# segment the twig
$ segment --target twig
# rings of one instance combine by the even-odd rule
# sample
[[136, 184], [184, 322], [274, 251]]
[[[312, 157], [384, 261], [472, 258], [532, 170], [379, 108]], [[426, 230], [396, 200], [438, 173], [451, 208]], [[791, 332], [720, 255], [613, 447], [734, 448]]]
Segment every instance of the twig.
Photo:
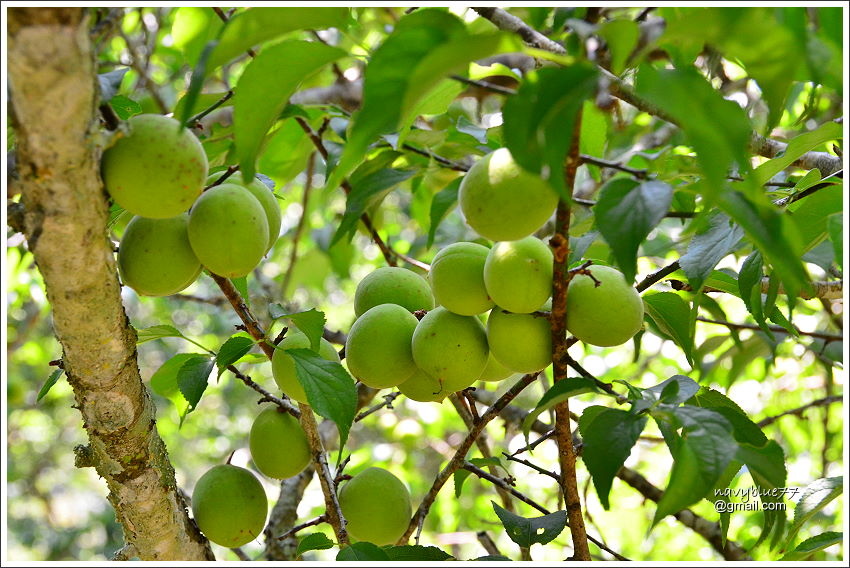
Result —
[[234, 95], [234, 91], [231, 89], [224, 94], [221, 99], [220, 99], [201, 112], [190, 118], [187, 124], [190, 128], [197, 124], [202, 119], [221, 106]]
[[515, 457], [515, 455], [509, 454], [506, 452], [502, 452], [503, 456], [510, 461], [516, 462], [526, 466], [542, 474], [552, 478], [559, 481], [559, 476], [555, 473], [551, 471], [545, 469], [533, 463], [523, 459]]
[[246, 561], [250, 562], [251, 558], [240, 548], [231, 548], [230, 550], [238, 557], [240, 561]]
[[282, 540], [294, 534], [303, 529], [323, 523], [327, 522], [327, 516], [323, 514], [309, 521], [300, 524], [290, 529], [278, 537], [278, 540]]
[[296, 476], [281, 481], [279, 496], [269, 516], [269, 520], [264, 531], [265, 539], [265, 552], [264, 556], [266, 560], [294, 560], [297, 546], [297, 539], [291, 537], [280, 541], [275, 535], [288, 530], [295, 525], [298, 517], [297, 510], [306, 489], [316, 473], [312, 468], [307, 468]]
[[516, 33], [530, 46], [557, 54], [564, 55], [567, 53], [564, 47], [528, 26], [525, 22], [502, 9], [489, 7], [483, 8], [478, 8], [474, 7], [473, 10], [483, 17], [491, 21], [500, 29]]
[[309, 200], [313, 185], [313, 181], [315, 162], [315, 153], [311, 153], [307, 163], [306, 176], [301, 203], [302, 209], [300, 217], [291, 240], [292, 244], [291, 248], [286, 272], [281, 285], [281, 289], [285, 294], [288, 289], [289, 285], [297, 258], [299, 243], [308, 218], [308, 210]]
[[648, 171], [629, 167], [621, 163], [602, 159], [585, 154], [580, 154], [580, 161], [586, 164], [590, 164], [605, 168], [618, 170], [630, 174], [634, 177], [643, 180], [648, 179]]
[[[758, 331], [762, 329], [758, 325], [752, 324], [737, 323], [715, 320], [699, 316], [695, 320], [707, 323], [721, 325], [731, 329], [742, 330], [751, 330]], [[839, 334], [834, 334], [826, 332], [808, 331], [802, 331], [797, 328], [797, 333], [801, 335], [822, 339], [827, 342], [834, 341], [839, 341], [843, 340], [843, 335]], [[790, 334], [788, 330], [783, 327], [776, 325], [769, 325], [768, 328], [773, 332], [777, 333]]]
[[[155, 103], [162, 113], [168, 112], [168, 108], [159, 92], [156, 90], [156, 86], [140, 61], [140, 57], [137, 51], [137, 47], [123, 30], [121, 24], [116, 27], [117, 33], [124, 41], [130, 56], [130, 65], [138, 74], [144, 84], [146, 89]], [[140, 22], [144, 21], [140, 18]]]
[[475, 534], [479, 542], [488, 554], [493, 555], [503, 555], [497, 547], [495, 543], [486, 531], [480, 531]]
[[255, 382], [248, 376], [239, 371], [234, 365], [228, 365], [226, 368], [249, 387], [263, 395], [259, 402], [269, 401], [273, 403], [296, 418], [300, 418], [300, 411], [292, 405], [289, 401], [276, 397]]
[[648, 276], [638, 284], [635, 288], [638, 292], [642, 292], [668, 275], [680, 269], [679, 261], [677, 260], [653, 273]]
[[829, 405], [834, 403], [843, 401], [843, 396], [834, 395], [818, 399], [799, 407], [785, 411], [779, 414], [762, 419], [756, 424], [760, 427], [763, 427], [773, 423], [785, 416], [790, 415], [794, 415], [801, 417], [806, 410], [810, 408]]
[[354, 422], [358, 422], [370, 415], [385, 407], [391, 409], [393, 401], [402, 394], [400, 391], [395, 391], [383, 396], [384, 401], [373, 406], [368, 409], [361, 412], [355, 417]]
[[485, 81], [466, 78], [458, 75], [449, 75], [449, 78], [462, 83], [481, 88], [494, 93], [508, 96], [515, 95], [517, 91], [516, 90]]

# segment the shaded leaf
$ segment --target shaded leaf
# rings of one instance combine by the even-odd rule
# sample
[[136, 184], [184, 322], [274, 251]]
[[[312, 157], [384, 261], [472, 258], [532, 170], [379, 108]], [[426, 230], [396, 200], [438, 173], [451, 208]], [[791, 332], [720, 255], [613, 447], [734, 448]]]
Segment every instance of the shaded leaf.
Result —
[[642, 296], [647, 316], [651, 318], [661, 331], [672, 339], [683, 351], [689, 363], [693, 367], [693, 328], [691, 320], [691, 311], [687, 303], [677, 294], [673, 292], [661, 292]]
[[387, 553], [381, 548], [374, 544], [367, 542], [356, 542], [340, 550], [336, 557], [336, 561], [389, 561], [390, 559]]
[[251, 337], [244, 334], [237, 334], [227, 339], [219, 350], [215, 358], [215, 362], [218, 369], [218, 376], [220, 377], [227, 367], [240, 359], [251, 350], [254, 345], [254, 341]]
[[792, 551], [783, 556], [779, 561], [795, 561], [804, 560], [813, 553], [842, 542], [843, 540], [843, 533], [839, 532], [826, 532], [819, 535], [807, 539], [801, 543]]
[[606, 42], [611, 55], [611, 71], [618, 75], [625, 69], [627, 60], [637, 45], [640, 33], [639, 27], [637, 23], [629, 19], [609, 21], [599, 28], [598, 33]]
[[42, 386], [37, 395], [36, 402], [39, 402], [50, 390], [56, 383], [65, 371], [62, 369], [57, 369], [52, 372], [48, 378]]
[[727, 216], [719, 214], [710, 218], [710, 226], [705, 232], [696, 235], [691, 239], [686, 254], [680, 258], [680, 266], [687, 276], [690, 284], [694, 291], [699, 291], [720, 260], [734, 250], [744, 234], [743, 230], [734, 224], [730, 224]]
[[97, 77], [100, 90], [100, 99], [103, 101], [109, 101], [118, 94], [122, 80], [125, 75], [129, 70], [129, 66], [124, 68], [116, 69], [112, 71], [100, 74]]
[[692, 405], [710, 409], [721, 414], [731, 423], [736, 440], [740, 443], [744, 443], [759, 447], [766, 445], [768, 440], [759, 426], [748, 417], [742, 408], [726, 396], [718, 391], [707, 387], [703, 387], [686, 402]]
[[180, 392], [189, 404], [186, 414], [192, 411], [196, 407], [208, 385], [208, 378], [214, 366], [214, 360], [210, 356], [204, 355], [195, 355], [186, 359], [177, 372], [177, 385]]
[[532, 411], [523, 419], [522, 428], [526, 441], [528, 442], [530, 430], [538, 416], [549, 409], [573, 396], [590, 392], [607, 394], [602, 391], [598, 388], [593, 380], [582, 377], [574, 377], [561, 380], [556, 383], [546, 391]]
[[843, 270], [843, 213], [837, 213], [827, 217], [827, 230], [830, 239], [833, 245], [834, 251], [835, 261], [840, 269]]
[[526, 518], [507, 511], [491, 500], [492, 506], [505, 528], [510, 539], [521, 547], [527, 548], [536, 543], [546, 544], [556, 538], [566, 526], [567, 518], [566, 511], [559, 511], [536, 518]]
[[410, 545], [404, 546], [390, 546], [383, 549], [391, 561], [443, 561], [453, 559], [451, 555], [438, 548], [433, 546]]
[[358, 179], [353, 176], [351, 182], [352, 190], [347, 196], [345, 212], [331, 243], [333, 245], [345, 236], [349, 241], [355, 233], [358, 221], [374, 197], [391, 189], [396, 185], [408, 179], [415, 174], [416, 170], [404, 170], [390, 168], [377, 171]]
[[838, 214], [843, 211], [843, 185], [832, 185], [820, 189], [788, 205], [787, 209], [791, 218], [796, 225], [801, 237], [803, 251], [810, 251], [827, 237], [827, 222], [829, 215]]
[[679, 404], [689, 399], [697, 393], [700, 389], [698, 383], [689, 377], [682, 375], [674, 375], [664, 381], [644, 390], [656, 395], [657, 399], [661, 402], [669, 404]]
[[316, 550], [324, 550], [329, 549], [335, 546], [334, 542], [328, 538], [324, 533], [312, 533], [300, 539], [296, 550], [295, 557], [300, 556], [309, 551]]

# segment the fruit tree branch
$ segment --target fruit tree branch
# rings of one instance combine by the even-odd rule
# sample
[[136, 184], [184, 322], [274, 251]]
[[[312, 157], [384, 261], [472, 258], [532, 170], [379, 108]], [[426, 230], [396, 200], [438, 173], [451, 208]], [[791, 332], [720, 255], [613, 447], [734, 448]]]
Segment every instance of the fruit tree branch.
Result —
[[801, 417], [804, 412], [810, 408], [829, 405], [834, 403], [843, 401], [843, 396], [838, 395], [834, 395], [818, 399], [796, 408], [782, 412], [782, 413], [762, 419], [757, 424], [760, 428], [771, 424], [783, 417], [789, 415], [794, 415]]
[[[695, 320], [706, 323], [722, 325], [730, 329], [758, 331], [762, 329], [758, 325], [754, 324], [736, 323], [725, 321], [714, 320], [699, 316]], [[824, 332], [811, 331], [813, 332], [797, 330], [798, 334], [825, 340], [824, 341], [840, 341], [844, 338], [842, 334], [835, 334]], [[772, 332], [786, 334], [790, 333], [785, 328], [777, 325], [770, 325], [769, 328]]]

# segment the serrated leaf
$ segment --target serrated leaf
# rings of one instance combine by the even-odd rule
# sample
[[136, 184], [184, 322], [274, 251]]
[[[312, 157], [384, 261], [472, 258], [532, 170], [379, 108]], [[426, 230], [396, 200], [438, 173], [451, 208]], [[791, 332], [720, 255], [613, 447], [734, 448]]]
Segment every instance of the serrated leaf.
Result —
[[432, 546], [409, 545], [403, 546], [390, 546], [383, 549], [391, 561], [443, 561], [453, 559], [451, 555], [436, 547]]
[[292, 40], [279, 43], [263, 49], [245, 68], [235, 89], [234, 102], [234, 142], [241, 171], [247, 179], [252, 178], [256, 170], [256, 159], [266, 134], [288, 103], [290, 97], [301, 83], [330, 63], [347, 55], [345, 51], [322, 43]]
[[585, 419], [584, 414], [579, 422], [583, 443], [582, 458], [592, 478], [597, 494], [604, 509], [609, 510], [609, 495], [614, 477], [625, 462], [647, 422], [646, 416], [638, 416], [623, 410], [607, 408]]
[[186, 359], [177, 372], [177, 385], [180, 392], [189, 404], [186, 414], [190, 413], [195, 409], [208, 385], [208, 379], [214, 366], [214, 359], [206, 355], [195, 355]]
[[169, 337], [185, 337], [181, 332], [172, 326], [168, 325], [157, 325], [137, 330], [137, 345], [149, 341]]
[[314, 308], [306, 311], [294, 313], [288, 313], [280, 304], [270, 304], [269, 309], [270, 316], [273, 320], [285, 318], [291, 321], [299, 330], [305, 334], [310, 341], [310, 349], [316, 352], [318, 352], [326, 321], [325, 313]]
[[691, 311], [687, 303], [678, 294], [671, 292], [661, 292], [642, 296], [647, 316], [651, 318], [662, 332], [670, 337], [683, 351], [689, 363], [693, 367], [693, 334], [691, 322]]
[[387, 553], [381, 548], [374, 544], [367, 542], [356, 542], [340, 550], [336, 557], [336, 561], [389, 561], [390, 559]]
[[120, 88], [121, 83], [125, 74], [129, 71], [129, 67], [123, 67], [125, 68], [116, 69], [112, 71], [100, 74], [97, 77], [100, 90], [100, 99], [103, 101], [109, 101], [116, 96]]
[[795, 508], [793, 521], [789, 529], [786, 543], [789, 544], [793, 542], [803, 525], [808, 521], [818, 512], [843, 493], [843, 476], [827, 478], [820, 478], [806, 487], [800, 497]]
[[50, 390], [56, 383], [64, 372], [64, 369], [57, 369], [52, 372], [48, 378], [42, 386], [37, 395], [36, 402], [39, 402]]
[[789, 166], [807, 152], [826, 142], [842, 138], [842, 125], [829, 120], [813, 131], [803, 133], [791, 139], [782, 155], [767, 161], [755, 169], [751, 174], [754, 182], [760, 186], [767, 182], [774, 176]]
[[585, 101], [591, 97], [596, 85], [597, 70], [593, 67], [585, 64], [576, 64], [565, 68], [544, 68], [527, 73], [517, 93], [505, 101], [503, 113], [504, 118], [503, 133], [505, 145], [513, 157], [523, 168], [548, 180], [553, 189], [563, 198], [569, 198], [564, 185], [563, 165], [571, 144], [577, 116]]
[[314, 550], [324, 550], [332, 548], [336, 544], [323, 533], [312, 533], [300, 539], [296, 551], [296, 557], [303, 555], [306, 552]]
[[287, 351], [294, 361], [298, 380], [305, 392], [309, 404], [317, 414], [334, 422], [337, 426], [340, 436], [339, 453], [340, 457], [347, 440], [348, 434], [356, 413], [357, 395], [354, 381], [341, 364], [325, 360], [314, 352], [306, 349], [292, 349]]
[[462, 178], [457, 178], [451, 182], [448, 186], [433, 196], [430, 209], [430, 224], [428, 234], [427, 247], [432, 247], [437, 230], [440, 223], [450, 211], [456, 206], [458, 197], [458, 191]]
[[693, 237], [688, 247], [686, 254], [681, 257], [679, 262], [682, 269], [688, 277], [690, 284], [694, 291], [699, 291], [720, 260], [733, 251], [738, 243], [744, 235], [744, 231], [736, 225], [731, 225], [727, 216], [719, 214], [710, 218], [710, 227], [704, 232]]
[[792, 551], [783, 556], [779, 561], [797, 561], [804, 560], [813, 553], [842, 542], [843, 540], [843, 533], [829, 531], [807, 539], [801, 543]]
[[349, 241], [354, 234], [359, 220], [372, 200], [381, 194], [388, 191], [398, 184], [412, 177], [417, 172], [413, 170], [403, 170], [388, 168], [374, 172], [359, 179], [352, 176], [351, 182], [352, 190], [348, 195], [346, 201], [346, 210], [331, 243], [334, 244], [344, 237]]
[[226, 340], [219, 350], [215, 358], [215, 362], [218, 369], [218, 378], [225, 371], [228, 366], [235, 363], [251, 350], [254, 344], [253, 339], [248, 335], [237, 334]]
[[554, 384], [541, 398], [533, 410], [523, 419], [522, 430], [527, 443], [530, 431], [533, 424], [539, 415], [570, 397], [589, 392], [602, 393], [593, 380], [582, 377], [574, 377], [561, 380]]
[[633, 180], [625, 178], [615, 178], [603, 186], [596, 204], [593, 208], [596, 218], [596, 224], [605, 239], [608, 243], [627, 282], [632, 282], [636, 273], [637, 254], [640, 245], [664, 217], [672, 202], [673, 188], [669, 184], [658, 181], [648, 181], [639, 184]]
[[559, 511], [536, 518], [525, 518], [508, 511], [491, 501], [494, 510], [505, 528], [510, 539], [521, 547], [527, 548], [536, 543], [547, 544], [556, 538], [566, 526], [567, 518], [566, 511]]
[[135, 115], [142, 113], [142, 108], [140, 104], [123, 95], [117, 95], [109, 99], [109, 104], [116, 114], [121, 120], [126, 120]]

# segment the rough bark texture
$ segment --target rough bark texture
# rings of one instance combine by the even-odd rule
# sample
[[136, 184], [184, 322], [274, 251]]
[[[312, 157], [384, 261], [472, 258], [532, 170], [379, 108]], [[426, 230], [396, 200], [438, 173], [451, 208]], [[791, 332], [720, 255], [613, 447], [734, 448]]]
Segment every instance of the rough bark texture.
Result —
[[208, 544], [187, 515], [185, 501], [180, 497], [164, 444], [155, 429], [155, 407], [141, 379], [137, 364], [134, 332], [124, 312], [111, 244], [106, 235], [107, 203], [99, 176], [96, 71], [83, 8], [12, 8], [7, 11], [9, 32], [8, 50], [10, 107], [16, 133], [18, 166], [23, 199], [25, 231], [29, 247], [42, 274], [52, 309], [55, 334], [63, 349], [63, 364], [89, 439], [89, 446], [76, 450], [79, 466], [93, 465], [109, 487], [109, 499], [122, 526], [130, 555], [146, 560], [214, 560]]

